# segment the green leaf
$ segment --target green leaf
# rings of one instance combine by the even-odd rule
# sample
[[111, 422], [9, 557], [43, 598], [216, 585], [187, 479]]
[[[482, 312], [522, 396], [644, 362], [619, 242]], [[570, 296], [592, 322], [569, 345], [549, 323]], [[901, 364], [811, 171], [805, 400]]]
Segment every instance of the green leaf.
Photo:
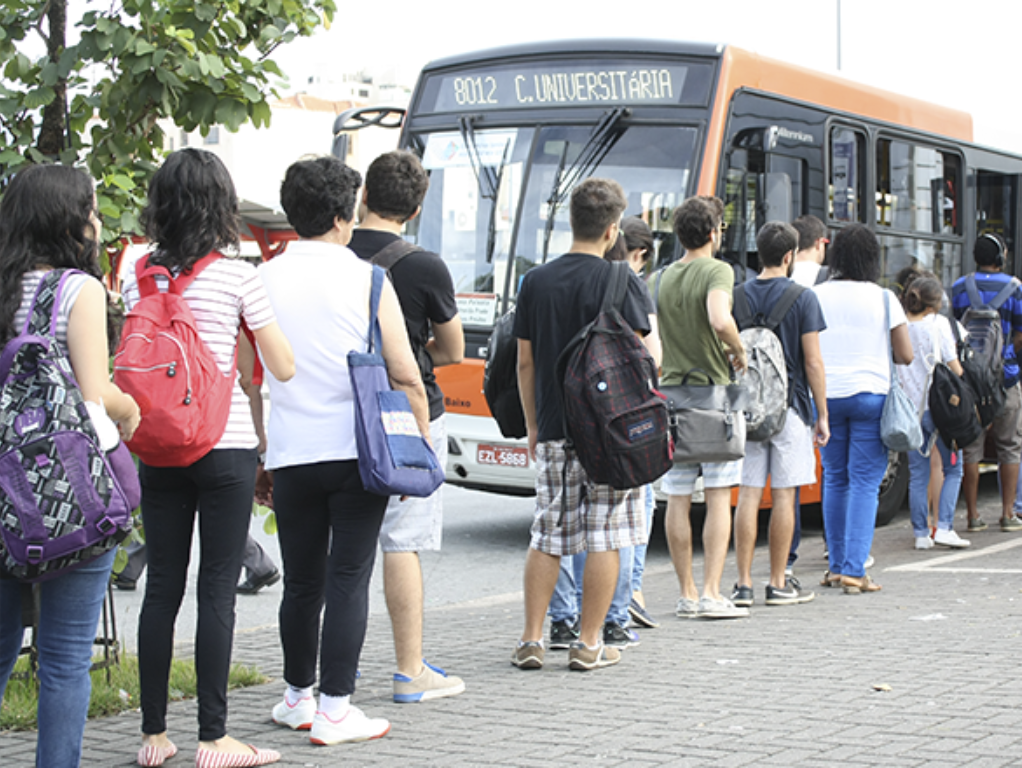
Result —
[[26, 94], [24, 100], [25, 107], [29, 109], [33, 109], [44, 106], [52, 102], [56, 95], [52, 87], [42, 86], [31, 91]]
[[237, 131], [240, 126], [245, 122], [248, 116], [248, 111], [245, 104], [240, 101], [232, 99], [227, 99], [219, 102], [216, 108], [216, 122], [226, 126], [230, 131]]
[[123, 174], [113, 174], [105, 179], [106, 182], [128, 192], [136, 187], [130, 176]]

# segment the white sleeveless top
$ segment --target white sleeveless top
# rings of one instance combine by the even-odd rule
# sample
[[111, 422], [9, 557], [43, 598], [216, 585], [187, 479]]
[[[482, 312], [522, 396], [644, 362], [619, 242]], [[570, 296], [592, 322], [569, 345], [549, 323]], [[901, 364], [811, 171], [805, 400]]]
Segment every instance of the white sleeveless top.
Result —
[[301, 240], [290, 244], [285, 252], [259, 268], [275, 314], [294, 351], [296, 372], [291, 380], [281, 383], [267, 371], [270, 400], [266, 469], [357, 458], [354, 424], [354, 406], [346, 358], [350, 350], [366, 351], [368, 335], [368, 305], [373, 267], [344, 246], [316, 241]]

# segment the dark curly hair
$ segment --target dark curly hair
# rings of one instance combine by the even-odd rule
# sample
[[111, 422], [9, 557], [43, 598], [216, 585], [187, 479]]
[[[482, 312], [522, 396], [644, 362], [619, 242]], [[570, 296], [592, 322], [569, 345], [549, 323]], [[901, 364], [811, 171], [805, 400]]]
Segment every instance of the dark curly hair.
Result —
[[673, 229], [685, 250], [696, 250], [706, 245], [710, 240], [711, 233], [720, 226], [724, 213], [724, 203], [718, 198], [710, 196], [697, 196], [686, 199], [673, 213]]
[[854, 223], [840, 230], [835, 237], [831, 245], [830, 255], [831, 265], [835, 273], [834, 279], [867, 282], [877, 282], [880, 276], [880, 247], [877, 238], [869, 228], [862, 224]]
[[358, 190], [361, 185], [361, 175], [334, 156], [322, 156], [311, 159], [297, 161], [288, 168], [281, 186], [281, 203], [289, 221], [299, 235], [304, 238], [319, 237], [332, 229], [337, 218], [346, 221], [353, 221]]
[[22, 282], [25, 274], [41, 266], [78, 269], [100, 280], [102, 274], [98, 260], [98, 235], [90, 221], [95, 205], [92, 181], [85, 173], [67, 166], [57, 165], [35, 165], [18, 172], [10, 182], [0, 203], [0, 343], [5, 343], [18, 334], [14, 321], [22, 300]]
[[167, 267], [186, 272], [199, 260], [214, 250], [238, 250], [240, 243], [240, 226], [236, 191], [228, 170], [214, 153], [194, 148], [186, 148], [170, 154], [151, 180], [148, 192], [148, 201], [140, 220], [147, 238], [157, 247], [151, 261]]

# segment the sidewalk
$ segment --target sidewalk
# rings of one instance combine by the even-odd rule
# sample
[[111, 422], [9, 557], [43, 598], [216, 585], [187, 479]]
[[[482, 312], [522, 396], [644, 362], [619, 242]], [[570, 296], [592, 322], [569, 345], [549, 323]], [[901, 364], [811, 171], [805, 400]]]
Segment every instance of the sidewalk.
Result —
[[[390, 718], [393, 730], [385, 739], [361, 744], [314, 748], [302, 734], [272, 725], [268, 715], [284, 689], [277, 630], [268, 626], [236, 636], [235, 660], [259, 666], [274, 682], [230, 694], [230, 733], [241, 740], [282, 751], [280, 766], [630, 766], [766, 765], [787, 766], [1009, 766], [1022, 762], [1022, 733], [1017, 726], [1022, 703], [1022, 664], [1018, 663], [1022, 615], [1022, 534], [1002, 534], [994, 524], [989, 531], [971, 535], [972, 549], [915, 551], [906, 516], [876, 534], [874, 578], [885, 587], [879, 594], [848, 596], [835, 589], [816, 588], [817, 600], [801, 606], [767, 607], [762, 604], [767, 552], [761, 546], [755, 561], [756, 601], [749, 619], [714, 622], [676, 619], [672, 614], [678, 591], [673, 572], [661, 567], [646, 576], [648, 608], [662, 623], [658, 630], [641, 630], [642, 645], [626, 651], [619, 666], [591, 673], [568, 672], [566, 652], [548, 652], [545, 669], [528, 672], [512, 668], [508, 659], [523, 622], [519, 575], [508, 586], [508, 595], [427, 611], [427, 647], [435, 661], [466, 680], [467, 691], [460, 696], [417, 705], [396, 705], [391, 701], [392, 647], [386, 616], [371, 616], [355, 703], [371, 715]], [[83, 766], [131, 766], [138, 748], [140, 716], [135, 712], [88, 723]], [[167, 767], [193, 765], [197, 737], [194, 701], [171, 704], [168, 730], [182, 751]], [[33, 765], [34, 734], [0, 734], [0, 765], [10, 768]], [[817, 533], [805, 541], [797, 570], [805, 586], [815, 585], [826, 566]], [[732, 559], [724, 572], [728, 587], [735, 573]]]

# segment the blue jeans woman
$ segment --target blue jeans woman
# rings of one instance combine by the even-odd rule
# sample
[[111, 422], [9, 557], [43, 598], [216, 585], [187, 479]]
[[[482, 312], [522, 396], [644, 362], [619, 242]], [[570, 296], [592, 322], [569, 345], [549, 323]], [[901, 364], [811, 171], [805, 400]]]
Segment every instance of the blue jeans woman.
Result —
[[871, 548], [875, 528], [879, 488], [887, 467], [888, 453], [880, 438], [880, 419], [886, 395], [870, 393], [860, 393], [849, 397], [828, 399], [831, 435], [829, 443], [820, 450], [824, 473], [823, 512], [829, 551], [829, 574], [858, 578], [865, 577], [865, 563]]

